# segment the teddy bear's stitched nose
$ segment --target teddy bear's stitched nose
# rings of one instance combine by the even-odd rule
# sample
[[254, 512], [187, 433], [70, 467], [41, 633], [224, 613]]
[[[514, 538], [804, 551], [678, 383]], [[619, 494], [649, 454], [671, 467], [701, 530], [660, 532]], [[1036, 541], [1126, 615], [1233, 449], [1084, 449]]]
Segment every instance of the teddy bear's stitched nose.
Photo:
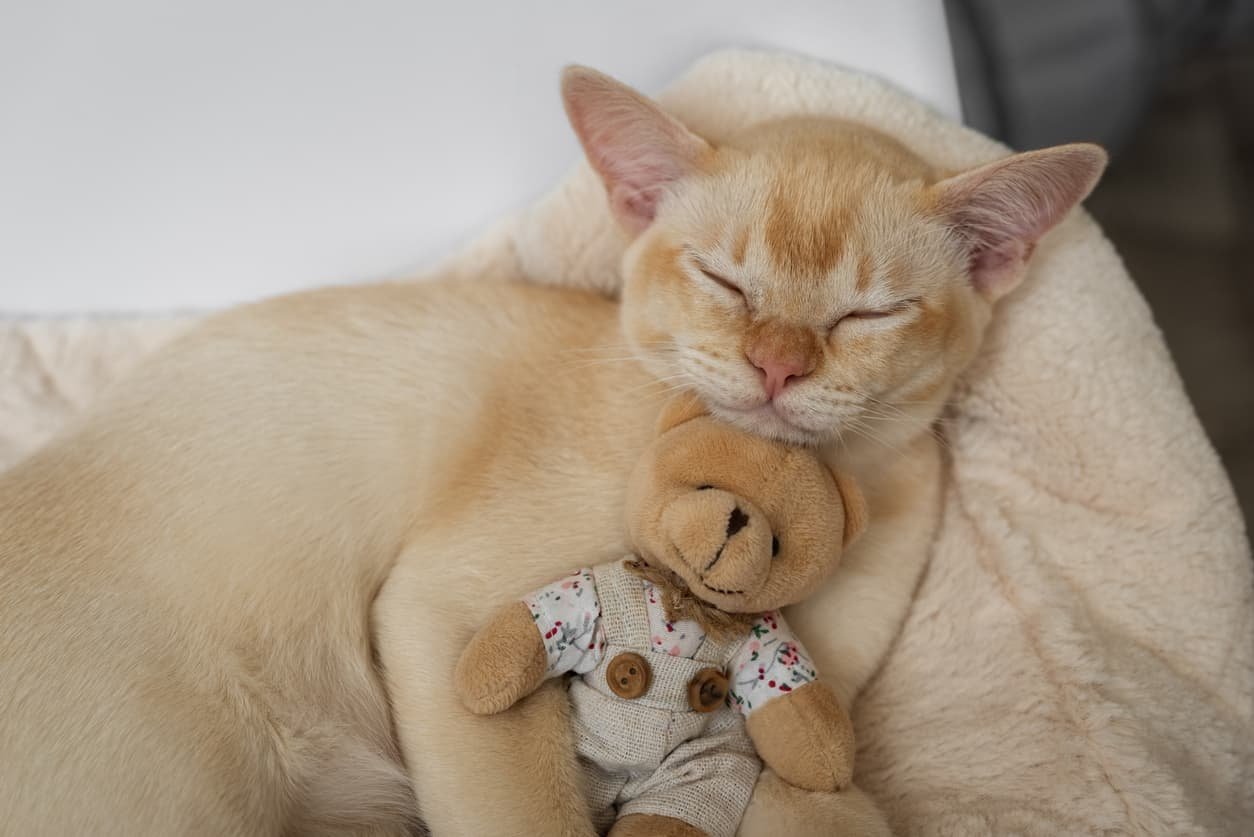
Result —
[[730, 538], [746, 526], [749, 522], [749, 517], [736, 505], [729, 515], [726, 532], [726, 537]]

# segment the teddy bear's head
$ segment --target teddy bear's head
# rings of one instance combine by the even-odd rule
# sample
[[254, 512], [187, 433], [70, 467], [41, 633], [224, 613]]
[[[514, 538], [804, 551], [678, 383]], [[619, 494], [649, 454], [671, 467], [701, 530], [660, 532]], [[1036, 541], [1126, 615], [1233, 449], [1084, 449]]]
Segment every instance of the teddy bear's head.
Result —
[[695, 399], [685, 397], [667, 406], [659, 422], [659, 436], [641, 458], [629, 482], [627, 500], [628, 529], [639, 557], [652, 567], [670, 571], [682, 581], [692, 595], [723, 612], [749, 614], [779, 608], [806, 598], [837, 565], [844, 549], [865, 527], [866, 505], [856, 486], [827, 467], [809, 450], [754, 436], [709, 417]]

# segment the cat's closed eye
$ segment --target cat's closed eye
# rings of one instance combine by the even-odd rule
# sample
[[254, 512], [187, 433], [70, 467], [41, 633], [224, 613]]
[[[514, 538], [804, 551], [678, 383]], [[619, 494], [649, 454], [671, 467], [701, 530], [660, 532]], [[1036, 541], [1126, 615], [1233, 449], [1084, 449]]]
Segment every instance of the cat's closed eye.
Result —
[[743, 298], [745, 297], [744, 292], [740, 287], [730, 280], [723, 276], [702, 266], [698, 268], [704, 277], [726, 289], [731, 292], [736, 294]]
[[842, 315], [831, 322], [829, 326], [829, 331], [833, 330], [843, 323], [850, 320], [863, 321], [881, 320], [908, 312], [921, 301], [917, 298], [910, 298], [885, 307], [873, 309], [857, 309]]

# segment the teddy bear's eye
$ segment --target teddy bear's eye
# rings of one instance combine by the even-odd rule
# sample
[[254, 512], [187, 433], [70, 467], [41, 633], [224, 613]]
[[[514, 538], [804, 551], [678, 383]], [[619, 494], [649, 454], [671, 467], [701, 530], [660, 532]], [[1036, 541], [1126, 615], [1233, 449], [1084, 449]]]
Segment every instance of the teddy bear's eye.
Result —
[[708, 490], [712, 489], [714, 486], [707, 484], [698, 486], [697, 490], [701, 491]]
[[780, 544], [779, 540], [777, 536], [773, 536], [772, 541], [772, 557], [776, 557], [778, 555], [780, 548]]

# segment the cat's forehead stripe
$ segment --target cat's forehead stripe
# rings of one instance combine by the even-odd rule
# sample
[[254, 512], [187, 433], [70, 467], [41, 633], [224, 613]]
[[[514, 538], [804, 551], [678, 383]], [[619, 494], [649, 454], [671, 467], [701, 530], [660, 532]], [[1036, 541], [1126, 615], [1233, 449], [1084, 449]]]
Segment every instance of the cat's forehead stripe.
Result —
[[733, 240], [731, 251], [731, 256], [735, 264], [740, 265], [744, 265], [749, 239], [750, 231], [747, 226], [740, 229]]
[[874, 270], [874, 264], [871, 254], [868, 250], [863, 249], [858, 258], [855, 282], [856, 291], [865, 292], [869, 290], [872, 281]]
[[783, 271], [800, 276], [826, 276], [839, 262], [844, 251], [851, 213], [847, 208], [826, 200], [807, 201], [802, 189], [777, 188], [770, 199], [765, 229], [765, 242], [775, 264]]

